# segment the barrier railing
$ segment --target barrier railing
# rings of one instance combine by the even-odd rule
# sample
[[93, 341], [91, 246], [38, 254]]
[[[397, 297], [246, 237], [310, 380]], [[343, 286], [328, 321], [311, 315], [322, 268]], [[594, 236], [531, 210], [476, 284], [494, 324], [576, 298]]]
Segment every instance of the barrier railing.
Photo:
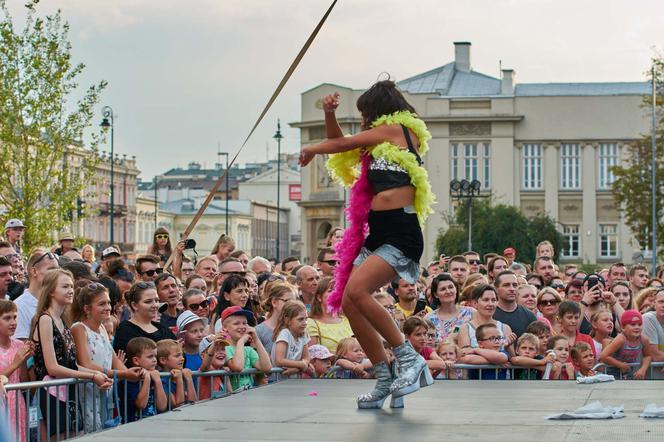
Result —
[[[0, 428], [8, 428], [17, 440], [44, 440], [43, 435], [53, 436], [52, 440], [59, 441], [84, 434], [97, 432], [120, 423], [126, 423], [128, 416], [128, 393], [127, 382], [121, 381], [117, 383], [119, 403], [115, 402], [113, 391], [101, 391], [91, 381], [69, 378], [5, 385], [6, 396], [0, 399]], [[548, 363], [540, 377], [537, 369], [531, 367], [515, 366], [456, 364], [452, 367], [446, 369], [444, 379], [453, 379], [452, 371], [461, 371], [465, 374], [459, 379], [548, 379], [552, 366]], [[264, 381], [261, 385], [271, 382], [282, 380], [282, 368], [274, 368], [268, 372], [251, 369], [235, 372], [220, 370], [193, 373], [195, 379], [196, 397], [200, 399], [201, 387], [204, 382], [210, 382], [209, 399], [225, 397], [243, 390], [229, 391], [224, 382], [233, 377], [249, 375], [264, 375]], [[174, 407], [171, 401], [171, 383], [166, 381], [167, 409], [171, 411]], [[664, 362], [653, 362], [651, 366], [648, 378], [652, 378], [655, 371], [664, 369]], [[159, 373], [163, 380], [171, 377], [170, 373]], [[597, 364], [595, 368], [601, 371], [607, 367], [603, 364]], [[142, 410], [139, 410], [138, 419], [144, 418]], [[215, 378], [219, 378], [219, 382], [215, 383]], [[118, 423], [118, 416], [122, 419]]]
[[[598, 363], [592, 369], [596, 371], [607, 374], [612, 374], [617, 380], [632, 380], [632, 369], [627, 373], [623, 373], [615, 367], [609, 366], [603, 363]], [[664, 379], [664, 361], [659, 361], [657, 362], [651, 362], [646, 379], [652, 380], [655, 379]], [[641, 363], [628, 363], [628, 367], [640, 367]]]

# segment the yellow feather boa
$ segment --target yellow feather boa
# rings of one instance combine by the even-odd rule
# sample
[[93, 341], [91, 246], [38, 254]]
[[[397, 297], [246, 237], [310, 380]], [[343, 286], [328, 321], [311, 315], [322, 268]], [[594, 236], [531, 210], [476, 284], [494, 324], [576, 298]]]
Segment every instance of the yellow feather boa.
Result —
[[[389, 142], [384, 142], [364, 149], [359, 148], [336, 154], [331, 154], [326, 164], [327, 169], [334, 180], [343, 186], [351, 186], [359, 176], [360, 170], [360, 158], [362, 153], [368, 150], [374, 159], [381, 158], [398, 165], [408, 173], [411, 179], [411, 183], [415, 188], [415, 197], [414, 206], [421, 226], [423, 227], [429, 214], [434, 212], [431, 207], [435, 202], [435, 196], [431, 189], [426, 169], [418, 164], [416, 157], [412, 153]], [[422, 157], [428, 150], [428, 141], [432, 138], [426, 127], [425, 123], [414, 114], [407, 111], [401, 111], [388, 115], [384, 115], [375, 120], [370, 126], [374, 127], [385, 124], [401, 124], [414, 132], [419, 140], [419, 152]]]

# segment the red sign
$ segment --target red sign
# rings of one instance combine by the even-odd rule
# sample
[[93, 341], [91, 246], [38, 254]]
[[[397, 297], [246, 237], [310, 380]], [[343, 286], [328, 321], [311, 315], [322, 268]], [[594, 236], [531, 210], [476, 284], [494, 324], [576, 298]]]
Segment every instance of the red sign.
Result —
[[302, 195], [301, 184], [289, 184], [289, 200], [292, 201], [301, 201]]

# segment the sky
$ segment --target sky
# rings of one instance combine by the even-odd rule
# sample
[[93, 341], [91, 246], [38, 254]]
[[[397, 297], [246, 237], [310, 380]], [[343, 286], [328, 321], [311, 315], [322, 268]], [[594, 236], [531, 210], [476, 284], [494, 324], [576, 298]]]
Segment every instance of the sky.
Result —
[[[195, 160], [211, 168], [217, 160], [217, 147], [234, 155], [283, 75], [332, 0], [42, 0], [38, 9], [43, 15], [59, 8], [71, 27], [70, 38], [74, 60], [87, 66], [80, 78], [81, 90], [103, 79], [110, 83], [102, 96], [94, 125], [101, 121], [101, 106], [108, 105], [115, 110], [115, 153], [135, 155], [144, 180]], [[660, 0], [469, 0], [452, 2], [444, 0], [339, 0], [313, 45], [239, 157], [238, 163], [276, 158], [275, 134], [277, 119], [282, 121], [282, 152], [297, 152], [300, 148], [299, 131], [287, 125], [300, 119], [300, 93], [325, 82], [363, 89], [374, 82], [380, 72], [386, 71], [398, 81], [454, 61], [453, 41], [472, 41], [471, 63], [473, 70], [498, 77], [499, 65], [516, 70], [516, 82], [576, 82], [643, 81], [651, 58], [664, 47], [664, 3]], [[24, 0], [6, 0], [17, 25], [22, 24]]]

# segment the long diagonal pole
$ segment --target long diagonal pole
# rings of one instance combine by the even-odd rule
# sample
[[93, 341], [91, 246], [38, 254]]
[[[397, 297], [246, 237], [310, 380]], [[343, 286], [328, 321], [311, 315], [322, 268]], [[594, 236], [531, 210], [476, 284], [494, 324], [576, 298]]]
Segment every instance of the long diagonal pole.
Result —
[[[190, 223], [184, 231], [181, 239], [187, 239], [193, 230], [227, 175], [230, 167], [232, 166], [252, 135], [292, 75], [314, 40], [336, 4], [338, 0], [334, 0], [329, 7], [293, 61], [265, 106], [240, 147], [229, 163], [224, 173], [220, 176]], [[171, 254], [164, 268], [167, 269], [170, 267], [174, 254]]]
[[657, 209], [656, 205], [657, 201], [657, 191], [658, 189], [656, 176], [657, 172], [657, 158], [656, 154], [657, 148], [656, 139], [657, 135], [656, 128], [657, 123], [656, 114], [656, 70], [653, 64], [651, 73], [652, 85], [652, 107], [651, 111], [652, 115], [652, 132], [651, 136], [652, 148], [652, 157], [651, 161], [652, 181], [651, 185], [652, 187], [652, 230], [652, 274], [654, 278], [656, 276], [657, 260]]

